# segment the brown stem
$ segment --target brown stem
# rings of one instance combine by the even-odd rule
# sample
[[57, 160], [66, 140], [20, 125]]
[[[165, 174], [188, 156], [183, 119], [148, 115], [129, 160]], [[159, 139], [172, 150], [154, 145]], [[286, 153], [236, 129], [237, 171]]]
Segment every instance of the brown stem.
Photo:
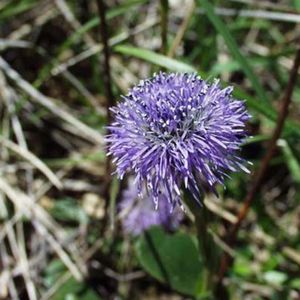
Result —
[[[284, 95], [281, 101], [281, 107], [279, 113], [277, 122], [267, 149], [266, 153], [261, 162], [260, 167], [254, 177], [253, 175], [254, 180], [252, 186], [243, 202], [244, 203], [237, 217], [237, 221], [230, 230], [227, 239], [227, 243], [231, 246], [235, 242], [238, 231], [243, 221], [246, 217], [248, 213], [250, 207], [256, 195], [260, 188], [266, 172], [268, 168], [270, 162], [274, 154], [276, 147], [276, 143], [280, 136], [286, 119], [288, 115], [288, 111], [291, 100], [292, 94], [295, 87], [299, 68], [300, 64], [300, 47], [297, 51], [292, 69], [290, 73], [288, 84]], [[228, 254], [224, 254], [221, 261], [221, 265], [219, 275], [219, 282], [221, 282], [225, 274], [229, 267], [230, 261], [229, 263], [230, 258]]]

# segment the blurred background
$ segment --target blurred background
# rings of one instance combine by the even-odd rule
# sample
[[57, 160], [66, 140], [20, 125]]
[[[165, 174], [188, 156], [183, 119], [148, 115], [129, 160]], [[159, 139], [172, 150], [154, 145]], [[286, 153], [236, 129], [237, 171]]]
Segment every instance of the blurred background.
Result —
[[[222, 83], [235, 86], [235, 97], [245, 101], [252, 116], [248, 129], [252, 136], [243, 146], [243, 156], [253, 163], [250, 174], [234, 174], [226, 183], [226, 189], [218, 188], [220, 196], [208, 195], [206, 200], [211, 219], [210, 228], [219, 248], [231, 255], [234, 259], [223, 280], [227, 295], [218, 299], [300, 299], [300, 142], [300, 91], [299, 80], [294, 84], [292, 102], [281, 136], [276, 142], [276, 150], [238, 234], [236, 243], [227, 246], [223, 239], [229, 227], [236, 222], [238, 212], [267, 150], [287, 86], [299, 42], [300, 22], [300, 0], [221, 0], [217, 1], [169, 0], [154, 1], [138, 0], [0, 0], [0, 299], [73, 299], [90, 300], [101, 299], [195, 299], [201, 265], [197, 253], [193, 223], [186, 216], [177, 232], [167, 233], [157, 226], [151, 232], [169, 277], [167, 282], [146, 244], [143, 235], [135, 236], [124, 233], [121, 224], [123, 216], [117, 207], [127, 184], [109, 176], [104, 139], [107, 121], [107, 107], [120, 99], [134, 84], [160, 70], [184, 72], [197, 72], [205, 79], [220, 78]], [[105, 15], [106, 25], [99, 19]], [[109, 51], [102, 51], [106, 43]]]

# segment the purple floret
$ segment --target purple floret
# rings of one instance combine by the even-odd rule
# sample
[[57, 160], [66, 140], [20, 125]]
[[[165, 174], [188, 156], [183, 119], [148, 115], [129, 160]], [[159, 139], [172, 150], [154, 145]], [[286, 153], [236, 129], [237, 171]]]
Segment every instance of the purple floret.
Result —
[[159, 225], [163, 226], [167, 231], [174, 231], [178, 227], [184, 216], [183, 210], [177, 206], [174, 209], [163, 194], [159, 197], [159, 207], [156, 209], [153, 202], [144, 190], [140, 196], [137, 186], [135, 186], [132, 179], [129, 183], [128, 188], [123, 192], [121, 201], [119, 205], [121, 219], [124, 232], [134, 235], [138, 235], [152, 226]]
[[118, 176], [122, 179], [126, 172], [133, 172], [140, 193], [145, 187], [150, 198], [158, 205], [162, 198], [174, 206], [181, 203], [181, 193], [180, 189], [184, 188], [190, 191], [196, 200], [201, 199], [201, 186], [205, 185], [215, 192], [215, 184], [224, 184], [224, 179], [229, 171], [236, 172], [242, 170], [247, 172], [246, 163], [239, 155], [240, 146], [246, 136], [245, 124], [250, 118], [243, 101], [238, 101], [232, 98], [232, 86], [222, 89], [216, 80], [212, 83], [208, 83], [195, 74], [168, 73], [160, 73], [134, 86], [118, 105], [112, 108], [115, 120], [109, 127], [110, 133], [107, 138], [109, 153], [113, 158]]

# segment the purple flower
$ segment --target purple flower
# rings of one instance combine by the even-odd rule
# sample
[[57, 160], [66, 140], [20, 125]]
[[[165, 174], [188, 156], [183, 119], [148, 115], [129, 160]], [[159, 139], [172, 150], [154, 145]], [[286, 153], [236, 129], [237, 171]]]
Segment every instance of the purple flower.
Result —
[[121, 201], [119, 205], [122, 224], [124, 232], [133, 234], [134, 235], [138, 235], [152, 226], [157, 225], [162, 225], [167, 230], [172, 231], [176, 229], [183, 218], [183, 210], [178, 206], [173, 209], [171, 205], [162, 193], [159, 197], [159, 206], [156, 210], [153, 202], [145, 192], [143, 189], [142, 195], [140, 195], [137, 187], [131, 179], [129, 182], [128, 188], [123, 192]]
[[247, 112], [243, 101], [238, 101], [232, 98], [232, 86], [222, 89], [216, 80], [212, 83], [208, 83], [195, 74], [165, 73], [160, 72], [150, 79], [142, 81], [136, 86], [132, 88], [119, 104], [111, 109], [116, 119], [109, 127], [110, 133], [107, 137], [109, 152], [113, 156], [117, 174], [121, 180], [126, 172], [133, 172], [135, 176], [135, 181], [140, 192], [146, 187], [147, 192], [156, 205], [164, 198], [173, 205], [181, 202], [181, 194], [180, 189], [184, 187], [191, 192], [196, 200], [201, 199], [201, 186], [206, 185], [214, 192], [216, 183], [223, 184], [227, 172], [243, 170], [247, 172], [246, 163], [239, 155], [240, 146], [246, 136], [245, 123], [250, 117]]

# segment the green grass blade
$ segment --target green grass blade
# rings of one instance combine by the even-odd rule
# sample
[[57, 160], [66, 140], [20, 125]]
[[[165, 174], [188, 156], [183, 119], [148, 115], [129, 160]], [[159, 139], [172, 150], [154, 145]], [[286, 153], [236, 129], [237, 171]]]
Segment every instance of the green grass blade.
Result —
[[227, 27], [223, 22], [220, 17], [215, 14], [213, 5], [207, 0], [198, 0], [198, 3], [202, 5], [206, 12], [208, 17], [215, 28], [222, 36], [227, 45], [227, 46], [231, 53], [241, 66], [244, 72], [251, 82], [259, 98], [264, 101], [268, 103], [268, 99], [263, 88], [260, 83], [247, 60], [243, 54], [241, 53], [237, 44]]
[[137, 6], [145, 3], [149, 0], [127, 0], [127, 1], [117, 6], [113, 7], [109, 10], [107, 14], [107, 18], [110, 19], [118, 16], [130, 10], [133, 6]]
[[278, 144], [282, 149], [283, 154], [287, 163], [287, 165], [293, 178], [295, 183], [298, 185], [300, 185], [300, 166], [299, 162], [295, 156], [291, 148], [286, 140], [280, 139], [278, 142]]
[[1, 22], [9, 18], [16, 17], [16, 16], [29, 10], [35, 6], [36, 4], [37, 6], [37, 2], [36, 0], [32, 0], [26, 1], [22, 0], [24, 1], [12, 1], [5, 6], [0, 12], [0, 22]]
[[181, 72], [197, 72], [197, 70], [193, 67], [185, 63], [179, 61], [160, 54], [158, 54], [152, 51], [144, 49], [126, 45], [118, 45], [113, 48], [115, 52], [130, 56], [132, 56], [149, 62], [153, 64], [172, 71]]

